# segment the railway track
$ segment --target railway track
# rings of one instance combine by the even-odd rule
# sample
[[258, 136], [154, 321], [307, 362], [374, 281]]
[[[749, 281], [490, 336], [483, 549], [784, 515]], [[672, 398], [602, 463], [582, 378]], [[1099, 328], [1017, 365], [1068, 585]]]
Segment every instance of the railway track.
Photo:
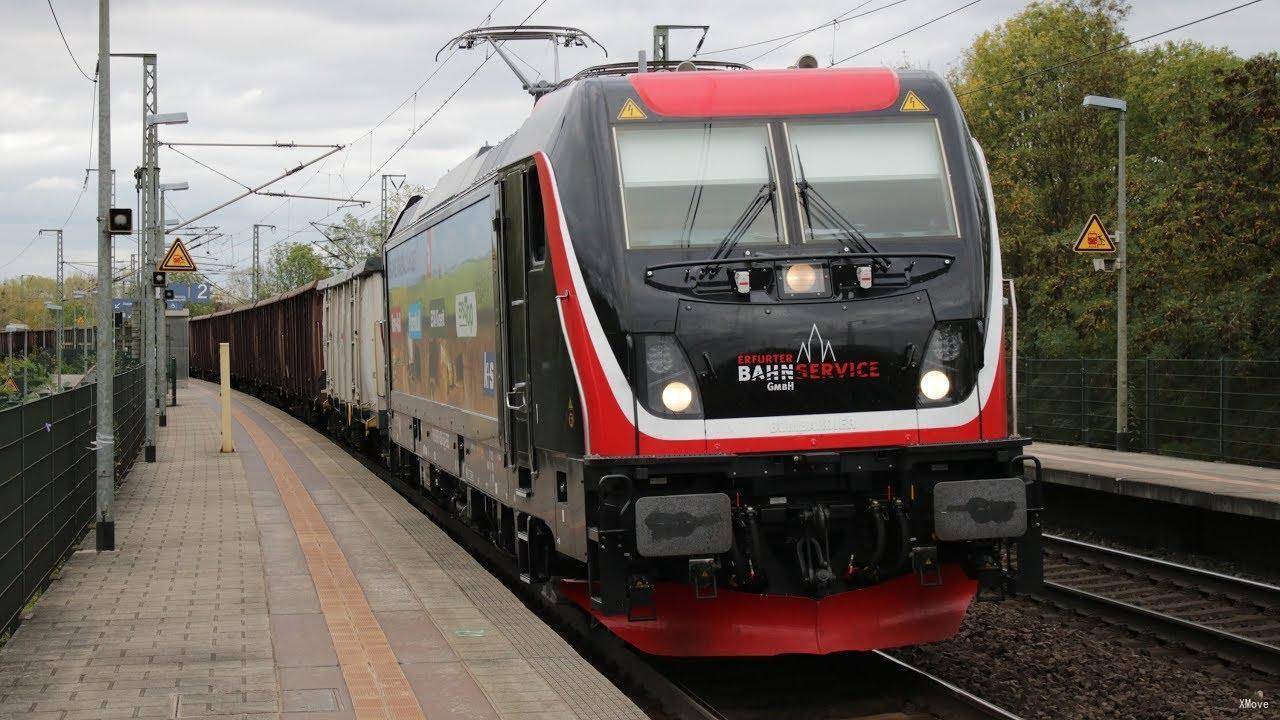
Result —
[[1265, 673], [1280, 674], [1280, 587], [1231, 576], [1057, 536], [1044, 535], [1045, 581], [1039, 597], [1211, 654], [1228, 661], [1246, 664]]
[[[573, 607], [552, 601], [519, 582], [519, 574], [512, 560], [438, 505], [409, 486], [363, 452], [340, 438], [330, 436], [336, 443], [427, 515], [500, 579], [607, 676], [623, 685], [638, 702], [637, 691], [649, 697], [648, 710], [664, 718], [707, 720], [761, 718], [829, 718], [833, 709], [845, 720], [1017, 720], [1022, 718], [885, 652], [849, 653], [833, 656], [792, 656], [769, 658], [698, 660], [666, 662], [640, 655]], [[690, 676], [706, 675], [720, 691], [726, 689], [726, 672], [743, 680], [732, 691], [733, 704], [699, 686]]]
[[794, 656], [769, 658], [659, 662], [659, 669], [688, 700], [701, 720], [761, 720], [776, 718], [840, 718], [844, 720], [934, 720], [1020, 720], [1018, 716], [914, 666], [886, 651], [815, 657]]

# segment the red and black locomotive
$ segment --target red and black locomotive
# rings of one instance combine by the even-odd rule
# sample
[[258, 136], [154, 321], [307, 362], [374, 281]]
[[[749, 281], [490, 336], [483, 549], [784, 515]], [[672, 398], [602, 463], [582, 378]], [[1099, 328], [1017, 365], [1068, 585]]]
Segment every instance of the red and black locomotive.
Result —
[[[391, 324], [391, 439], [433, 492], [441, 492], [518, 556], [529, 582], [560, 581], [560, 590], [637, 648], [663, 655], [814, 653], [903, 645], [945, 638], [956, 630], [980, 584], [998, 590], [1008, 583], [1007, 544], [1036, 530], [1021, 469], [1024, 440], [1010, 435], [1006, 419], [1001, 266], [994, 211], [983, 158], [948, 87], [936, 74], [881, 69], [589, 73], [543, 95], [518, 133], [471, 158], [401, 216], [386, 253]], [[449, 395], [449, 377], [479, 392]], [[457, 320], [475, 305], [477, 330]], [[448, 248], [469, 242], [470, 256]]]
[[529, 119], [500, 145], [481, 149], [402, 210], [385, 248], [386, 314], [365, 335], [386, 344], [386, 409], [363, 425], [381, 428], [394, 469], [515, 556], [524, 580], [556, 590], [641, 651], [670, 656], [764, 655], [874, 649], [940, 640], [954, 634], [979, 591], [997, 595], [1038, 578], [1037, 485], [1023, 481], [1024, 439], [1011, 435], [1007, 420], [1000, 246], [986, 164], [946, 83], [935, 74], [877, 69], [688, 69], [660, 66], [594, 69], [541, 91]]

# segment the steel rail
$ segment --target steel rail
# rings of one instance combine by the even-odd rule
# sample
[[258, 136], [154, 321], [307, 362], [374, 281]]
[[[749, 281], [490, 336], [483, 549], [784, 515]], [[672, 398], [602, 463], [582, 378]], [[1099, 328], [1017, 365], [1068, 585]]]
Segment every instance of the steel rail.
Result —
[[962, 703], [986, 717], [996, 720], [1021, 720], [1021, 717], [928, 672], [904, 661], [885, 651], [877, 650], [872, 652], [902, 670], [925, 682], [929, 686], [939, 690], [949, 697]]
[[[1041, 589], [1035, 593], [1043, 599], [1112, 619], [1123, 625], [1246, 664], [1267, 672], [1280, 672], [1280, 646], [1246, 637], [1211, 625], [1186, 619], [1062, 583], [1045, 580]], [[1189, 590], [1227, 595], [1266, 607], [1280, 607], [1280, 587], [1053, 535], [1043, 535], [1045, 550], [1061, 552], [1064, 556], [1125, 571], [1144, 574], [1155, 579], [1169, 582]]]
[[1042, 538], [1046, 546], [1056, 545], [1111, 559], [1132, 563], [1136, 566], [1145, 566], [1201, 583], [1212, 583], [1229, 591], [1248, 593], [1251, 599], [1273, 603], [1280, 608], [1280, 586], [1274, 585], [1187, 565], [1104, 546], [1089, 543], [1066, 537], [1043, 533]]

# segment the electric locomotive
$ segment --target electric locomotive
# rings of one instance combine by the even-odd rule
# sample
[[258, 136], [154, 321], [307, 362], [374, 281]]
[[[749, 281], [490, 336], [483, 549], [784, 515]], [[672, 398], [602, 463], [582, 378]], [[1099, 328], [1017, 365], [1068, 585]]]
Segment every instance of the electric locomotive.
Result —
[[477, 152], [403, 210], [385, 247], [391, 459], [397, 469], [516, 556], [524, 582], [545, 584], [643, 652], [674, 656], [774, 655], [882, 648], [946, 639], [956, 631], [976, 594], [999, 595], [1037, 577], [1036, 484], [1023, 481], [1024, 444], [1008, 428], [1000, 247], [986, 163], [947, 84], [934, 73], [883, 69], [644, 69], [591, 70], [542, 92], [523, 127], [500, 144]]

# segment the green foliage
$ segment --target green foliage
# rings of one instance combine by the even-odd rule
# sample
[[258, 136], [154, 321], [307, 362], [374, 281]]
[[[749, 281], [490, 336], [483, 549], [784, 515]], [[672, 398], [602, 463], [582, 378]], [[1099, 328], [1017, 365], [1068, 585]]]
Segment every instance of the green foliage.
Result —
[[328, 277], [331, 273], [313, 247], [309, 243], [295, 242], [282, 242], [271, 247], [264, 271], [264, 280], [261, 284], [260, 295], [266, 297], [288, 291], [314, 281]]
[[[0, 328], [11, 322], [23, 323], [34, 329], [56, 328], [56, 315], [44, 306], [45, 301], [56, 301], [56, 280], [52, 277], [37, 275], [23, 275], [0, 281]], [[65, 279], [63, 306], [66, 326], [71, 328], [78, 318], [93, 318], [92, 297], [78, 299], [73, 296], [75, 292], [91, 289], [95, 284], [92, 278], [81, 276], [74, 276]]]
[[1080, 107], [1087, 94], [1121, 97], [1129, 101], [1127, 151], [1131, 354], [1136, 356], [1274, 358], [1280, 350], [1274, 311], [1280, 296], [1276, 199], [1280, 152], [1280, 57], [1273, 53], [1243, 60], [1227, 50], [1188, 42], [1115, 52], [1052, 72], [1022, 78], [1040, 68], [1127, 42], [1121, 26], [1129, 6], [1113, 0], [1060, 0], [1034, 3], [1009, 21], [978, 37], [951, 78], [973, 132], [987, 153], [997, 205], [1007, 275], [1018, 279], [1024, 354], [1043, 356], [1111, 356], [1115, 349], [1115, 275], [1093, 271], [1089, 258], [1071, 253], [1071, 245], [1091, 212], [1098, 212], [1115, 233], [1116, 113]]
[[424, 195], [427, 191], [423, 187], [406, 183], [388, 199], [388, 216], [385, 222], [375, 213], [366, 220], [347, 212], [337, 225], [325, 227], [324, 231], [328, 241], [321, 246], [327, 262], [347, 268], [360, 264], [366, 257], [381, 255], [382, 244], [400, 212], [413, 195]]
[[21, 401], [25, 395], [36, 392], [51, 381], [50, 374], [51, 359], [41, 357], [36, 352], [26, 358], [16, 356], [0, 358], [0, 405]]

